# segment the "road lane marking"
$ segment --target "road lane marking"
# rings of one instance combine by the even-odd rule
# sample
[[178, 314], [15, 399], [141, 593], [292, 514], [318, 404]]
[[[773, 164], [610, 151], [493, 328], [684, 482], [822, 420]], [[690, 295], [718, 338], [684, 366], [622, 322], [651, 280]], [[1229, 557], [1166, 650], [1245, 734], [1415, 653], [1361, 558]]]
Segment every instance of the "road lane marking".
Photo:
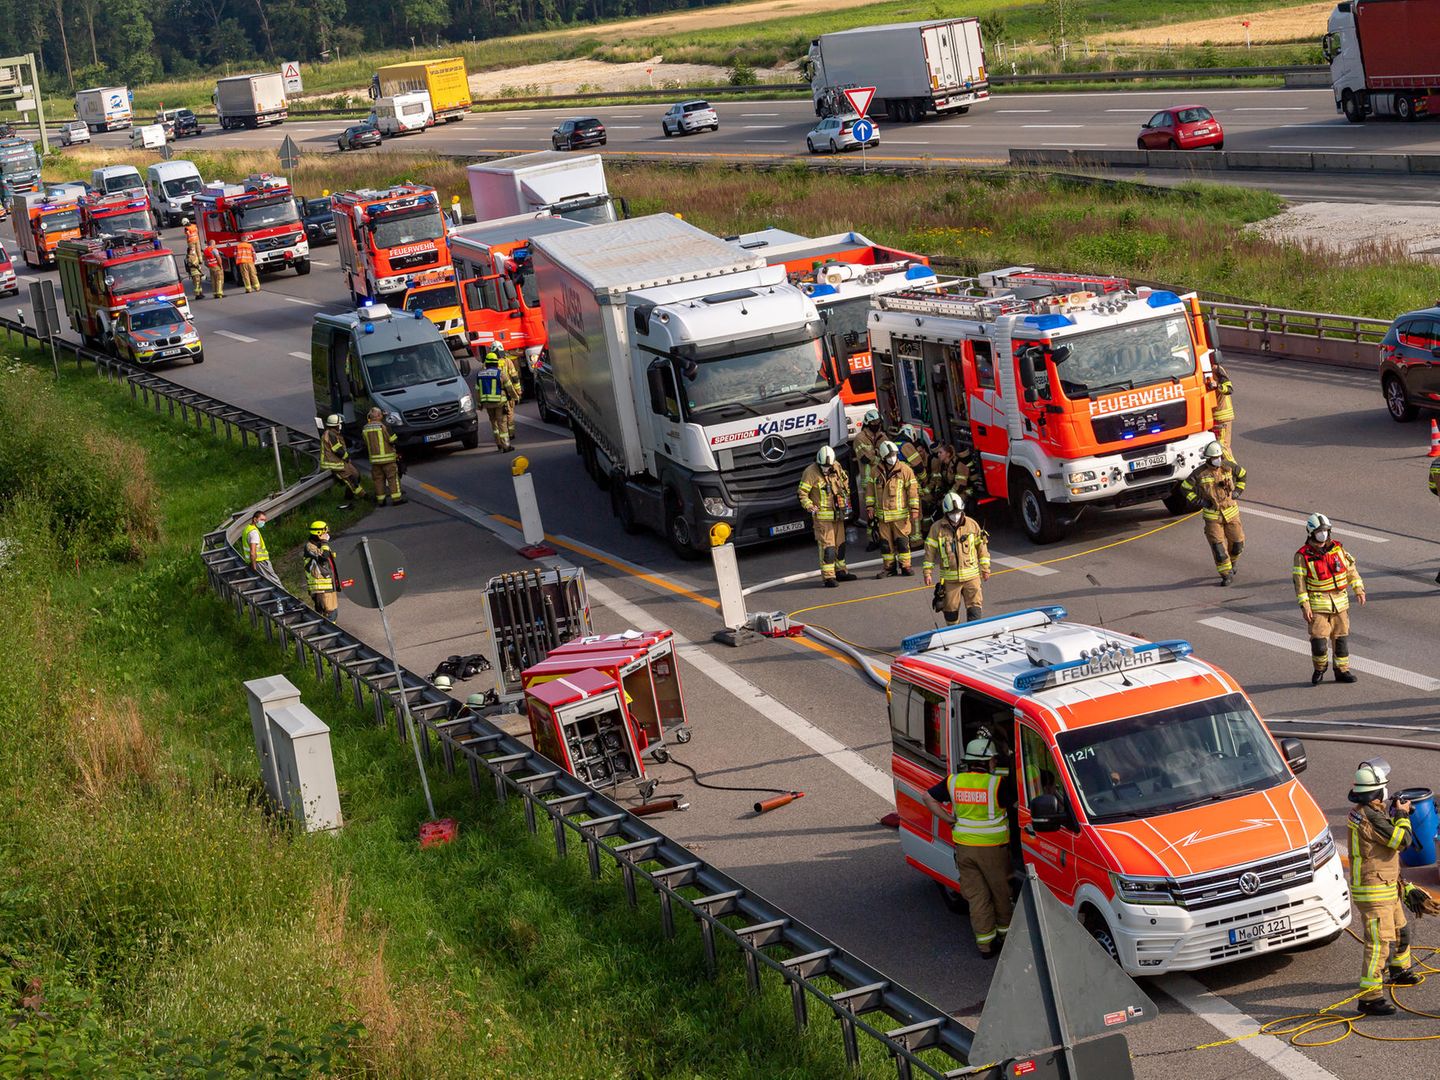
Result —
[[1001, 113], [1020, 114], [1049, 113], [1054, 110], [1049, 109], [999, 109], [994, 111]]
[[785, 126], [783, 125], [745, 125], [741, 127], [744, 130], [772, 130]]
[[294, 351], [287, 353], [290, 357], [302, 360], [311, 360], [310, 354], [305, 353], [303, 352]]
[[992, 553], [992, 562], [998, 563], [1033, 576], [1042, 577], [1054, 575], [1060, 572], [1051, 567], [1037, 564], [1020, 558]]
[[324, 261], [315, 260], [311, 259], [311, 266], [319, 268], [330, 268], [334, 266], [332, 263]]
[[641, 125], [611, 125], [610, 130], [641, 130]]
[[1352, 145], [1294, 144], [1271, 144], [1266, 148], [1281, 150], [1352, 150], [1356, 148]]
[[1082, 124], [1023, 124], [1022, 129], [1079, 129], [1085, 126]]
[[[1274, 646], [1290, 652], [1310, 656], [1309, 641], [1291, 635], [1223, 616], [1216, 616], [1199, 620], [1201, 624], [1258, 642]], [[1428, 692], [1440, 691], [1440, 679], [1414, 672], [1378, 661], [1351, 655], [1350, 668], [1395, 683]]]
[[450, 502], [454, 502], [458, 500], [457, 496], [423, 481], [415, 481], [421, 488], [438, 497]]
[[286, 296], [281, 298], [286, 302], [294, 304], [317, 308], [325, 306], [321, 303], [306, 299], [297, 297]]
[[221, 329], [211, 331], [217, 335], [242, 343], [248, 344], [257, 342], [256, 338]]
[[779, 113], [768, 112], [764, 113], [744, 113], [740, 114], [742, 118], [754, 118], [777, 117], [780, 115]]
[[[1284, 523], [1303, 529], [1306, 519], [1259, 509], [1247, 503], [1243, 508], [1243, 513]], [[1332, 524], [1331, 528], [1333, 533], [1365, 541], [1380, 543], [1390, 542], [1388, 538], [1365, 532], [1345, 526], [1340, 526]]]
[[1260, 107], [1236, 107], [1227, 111], [1240, 112], [1284, 111], [1309, 111], [1309, 106], [1262, 106]]

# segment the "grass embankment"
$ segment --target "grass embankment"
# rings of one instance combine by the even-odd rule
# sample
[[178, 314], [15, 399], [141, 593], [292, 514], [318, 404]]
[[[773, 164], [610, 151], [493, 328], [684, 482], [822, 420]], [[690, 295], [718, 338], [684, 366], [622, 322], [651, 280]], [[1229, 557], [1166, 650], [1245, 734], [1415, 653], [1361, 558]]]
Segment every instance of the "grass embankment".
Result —
[[[814, 173], [801, 163], [764, 174], [718, 166], [631, 165], [613, 156], [606, 158], [611, 190], [628, 199], [633, 214], [677, 211], [701, 227], [724, 235], [771, 225], [814, 236], [856, 229], [877, 241], [946, 260], [967, 274], [1017, 263], [1126, 275], [1272, 306], [1386, 318], [1433, 300], [1435, 267], [1410, 257], [1399, 243], [1376, 239], [1337, 254], [1318, 245], [1279, 242], [1244, 228], [1281, 211], [1282, 199], [1262, 190], [1197, 183], [1176, 188], [1098, 187], [1016, 174], [1005, 168], [992, 172], [939, 171], [908, 176]], [[298, 191], [311, 193], [418, 179], [436, 186], [445, 201], [459, 193], [468, 216], [471, 210], [464, 160], [424, 154], [305, 155], [290, 176]], [[276, 166], [270, 153], [250, 151], [191, 155], [205, 177], [236, 177]], [[86, 175], [102, 152], [86, 150], [47, 163], [47, 179]], [[143, 169], [154, 156], [126, 156]]]
[[[834, 1027], [821, 1021], [813, 1037], [793, 1034], [788, 995], [775, 983], [754, 1006], [733, 953], [716, 982], [705, 981], [698, 935], [683, 921], [677, 942], [662, 941], [654, 904], [632, 916], [615, 881], [592, 887], [579, 854], [564, 862], [526, 832], [518, 808], [471, 795], [467, 783], [432, 774], [438, 808], [463, 824], [455, 845], [421, 852], [415, 838], [424, 811], [410, 751], [286, 660], [206, 590], [197, 539], [225, 514], [263, 495], [272, 476], [268, 459], [134, 407], [127, 393], [70, 369], [54, 385], [43, 355], [0, 358], [0, 561], [0, 731], [0, 1076], [336, 1075], [599, 1078], [836, 1077], [845, 1071]], [[262, 810], [242, 680], [285, 671], [330, 727], [346, 825], [338, 835], [299, 835]], [[333, 496], [269, 528], [271, 552], [293, 549], [310, 517], [333, 516]]]

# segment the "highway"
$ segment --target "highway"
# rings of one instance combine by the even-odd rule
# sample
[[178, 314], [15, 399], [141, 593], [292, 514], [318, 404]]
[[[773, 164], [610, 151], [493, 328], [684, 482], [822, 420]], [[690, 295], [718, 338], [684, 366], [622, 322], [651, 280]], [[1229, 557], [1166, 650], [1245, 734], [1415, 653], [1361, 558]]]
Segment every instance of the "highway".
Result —
[[[999, 564], [985, 591], [989, 612], [1058, 602], [1076, 617], [1155, 639], [1181, 638], [1241, 680], [1265, 718], [1342, 724], [1361, 732], [1433, 723], [1440, 670], [1433, 645], [1440, 547], [1431, 540], [1426, 424], [1397, 425], [1386, 416], [1373, 373], [1315, 367], [1255, 357], [1226, 359], [1237, 388], [1236, 454], [1251, 476], [1243, 512], [1248, 541], [1236, 585], [1220, 589], [1197, 520], [1171, 518], [1158, 506], [1088, 514], [1066, 542], [1032, 548], [999, 507], [984, 514]], [[742, 650], [703, 649], [719, 678], [686, 670], [696, 736], [684, 758], [718, 782], [806, 789], [807, 800], [757, 822], [747, 818], [748, 796], [692, 791], [695, 810], [664, 820], [664, 828], [897, 978], [972, 1021], [986, 993], [989, 969], [975, 960], [964, 920], [945, 911], [928, 882], [902, 864], [892, 833], [875, 825], [888, 806], [889, 745], [884, 699], [846, 664], [792, 641], [765, 641]], [[1245, 961], [1220, 969], [1158, 980], [1166, 1019], [1130, 1033], [1139, 1076], [1365, 1078], [1379, 1068], [1425, 1075], [1431, 1067], [1424, 1043], [1348, 1043], [1299, 1051], [1262, 1039], [1146, 1062], [1145, 1056], [1210, 1042], [1262, 1022], [1320, 1008], [1352, 994], [1360, 963], [1359, 945], [1346, 938], [1327, 949]], [[682, 561], [657, 536], [627, 536], [610, 516], [609, 499], [584, 477], [566, 428], [542, 423], [528, 404], [521, 410], [519, 448], [531, 461], [547, 529], [595, 576], [600, 604], [707, 643], [719, 620], [703, 600], [715, 591], [707, 564]], [[264, 293], [194, 303], [209, 363], [164, 370], [166, 377], [297, 427], [312, 427], [307, 331], [314, 313], [344, 307], [333, 248], [317, 248], [312, 275], [266, 277]], [[1354, 612], [1352, 647], [1359, 684], [1310, 686], [1308, 650], [1290, 582], [1290, 562], [1310, 511], [1327, 512], [1365, 575], [1370, 603]], [[783, 610], [832, 629], [870, 650], [882, 667], [902, 636], [934, 625], [927, 588], [915, 579], [878, 579], [872, 566], [852, 585], [825, 591], [813, 576], [754, 593], [750, 610]], [[411, 475], [439, 494], [495, 513], [514, 514], [509, 457], [492, 450], [483, 422], [480, 451], [442, 451], [412, 462]], [[1367, 748], [1312, 742], [1306, 783], [1342, 835], [1349, 778]], [[742, 576], [751, 586], [813, 569], [814, 549], [808, 538], [742, 552]], [[1437, 784], [1440, 755], [1390, 751], [1399, 786]], [[1389, 1035], [1440, 1034], [1437, 1022], [1408, 1016], [1370, 1026]], [[1425, 986], [1412, 993], [1417, 1007], [1440, 1014], [1440, 991]], [[765, 695], [749, 701], [725, 682], [728, 670]], [[443, 558], [415, 573], [429, 574], [443, 593]], [[1360, 134], [1425, 131], [1374, 124]], [[858, 536], [850, 549], [852, 565], [868, 557]], [[1416, 933], [1419, 942], [1440, 943], [1427, 922]], [[278, 139], [269, 132], [224, 139]], [[1433, 867], [1417, 879], [1436, 885]]]

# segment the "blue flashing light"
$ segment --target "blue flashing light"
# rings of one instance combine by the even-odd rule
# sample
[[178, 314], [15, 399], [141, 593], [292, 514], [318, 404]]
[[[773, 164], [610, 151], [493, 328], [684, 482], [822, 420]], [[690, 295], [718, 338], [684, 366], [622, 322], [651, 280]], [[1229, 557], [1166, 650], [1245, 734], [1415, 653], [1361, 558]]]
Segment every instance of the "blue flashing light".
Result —
[[901, 642], [901, 653], [923, 652], [929, 647], [933, 638], [952, 630], [973, 628], [1026, 615], [1042, 614], [1053, 623], [1068, 618], [1068, 611], [1063, 606], [1050, 605], [985, 617], [942, 629], [931, 629], [907, 636]]
[[1129, 440], [1135, 437], [1135, 432], [1126, 432], [1122, 434], [1122, 440]]
[[1159, 433], [1164, 430], [1163, 425], [1156, 425], [1150, 429], [1150, 433], [1153, 434]]
[[904, 276], [908, 280], [915, 280], [934, 277], [935, 273], [932, 268], [920, 263], [913, 263], [907, 268]]
[[1021, 321], [1028, 326], [1040, 331], [1047, 331], [1076, 325], [1074, 320], [1063, 314], [1044, 314], [1042, 315], [1027, 315]]
[[1029, 693], [1065, 684], [1122, 672], [1130, 669], [1183, 659], [1191, 654], [1193, 650], [1189, 642], [1177, 639], [1151, 643], [1134, 647], [1124, 647], [1096, 656], [1038, 668], [1017, 676], [1012, 683], [1016, 692]]
[[1158, 290], [1151, 292], [1146, 301], [1147, 305], [1152, 308], [1158, 308], [1179, 305], [1181, 301], [1179, 296], [1171, 291]]
[[363, 327], [364, 334], [374, 334], [374, 324], [371, 322], [366, 322]]
[[531, 257], [531, 252], [528, 246], [514, 249], [511, 258], [517, 263], [526, 261]]
[[838, 295], [838, 290], [834, 286], [827, 283], [822, 283], [814, 286], [810, 291], [810, 296], [813, 298]]
[[424, 311], [417, 309], [412, 312], [414, 318], [418, 320], [425, 318]]

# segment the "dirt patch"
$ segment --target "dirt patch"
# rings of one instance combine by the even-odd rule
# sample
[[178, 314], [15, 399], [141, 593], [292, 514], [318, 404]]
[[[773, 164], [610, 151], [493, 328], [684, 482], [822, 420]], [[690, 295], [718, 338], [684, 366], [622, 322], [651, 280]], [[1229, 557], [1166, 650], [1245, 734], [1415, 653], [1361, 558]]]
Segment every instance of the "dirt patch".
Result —
[[[815, 13], [815, 0], [757, 0], [749, 3], [737, 3], [616, 22], [609, 22], [596, 27], [578, 27], [582, 30], [613, 31], [619, 38], [634, 34], [655, 35], [698, 30]], [[830, 12], [874, 5], [877, 0], [825, 0], [824, 9]], [[544, 31], [531, 36], [538, 38], [575, 34], [577, 27], [554, 31]]]
[[[611, 63], [586, 59], [563, 60], [474, 74], [469, 79], [472, 96], [480, 100], [505, 96], [526, 96], [675, 87], [690, 87], [727, 83], [727, 68], [716, 65], [685, 63], [665, 63], [661, 56], [647, 61], [631, 63]], [[791, 66], [779, 69], [756, 69], [756, 76], [761, 83], [799, 82], [799, 72]]]
[[1293, 205], [1275, 217], [1251, 225], [1251, 229], [1271, 239], [1311, 245], [1338, 253], [1353, 251], [1358, 248], [1394, 244], [1411, 257], [1440, 263], [1440, 206], [1375, 203], [1371, 204], [1316, 202]]
[[1103, 44], [1162, 45], [1196, 45], [1205, 43], [1245, 45], [1246, 31], [1241, 22], [1250, 20], [1250, 40], [1252, 44], [1269, 44], [1317, 41], [1325, 33], [1328, 17], [1335, 7], [1334, 2], [1321, 2], [1244, 14], [1238, 13], [1223, 17], [1097, 35], [1092, 41]]

